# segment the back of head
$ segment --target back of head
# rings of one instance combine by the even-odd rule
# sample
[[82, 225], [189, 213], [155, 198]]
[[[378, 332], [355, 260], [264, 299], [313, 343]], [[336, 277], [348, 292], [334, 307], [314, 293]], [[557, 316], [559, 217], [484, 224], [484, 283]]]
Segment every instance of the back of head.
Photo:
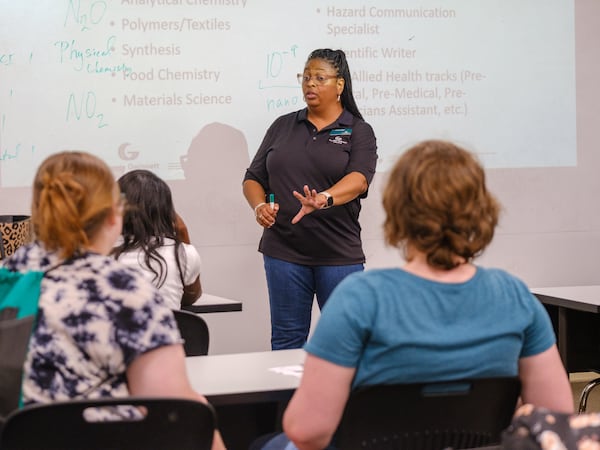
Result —
[[133, 170], [123, 175], [118, 181], [121, 192], [126, 196], [128, 206], [125, 211], [123, 223], [123, 235], [128, 245], [138, 246], [156, 238], [165, 237], [175, 238], [174, 226], [176, 217], [170, 188], [162, 179], [152, 172], [147, 170]]
[[392, 246], [401, 247], [408, 246], [426, 254], [428, 264], [433, 267], [446, 270], [456, 267], [461, 259], [467, 262], [482, 252], [491, 241], [498, 221], [499, 206], [495, 199], [486, 189], [484, 169], [471, 153], [449, 142], [441, 141], [425, 141], [411, 148], [401, 156], [390, 173], [383, 197], [383, 204], [386, 214], [384, 229], [386, 242]]
[[175, 227], [176, 215], [169, 186], [159, 177], [149, 170], [134, 170], [123, 175], [118, 181], [119, 186], [127, 201], [128, 206], [125, 211], [122, 231], [123, 241], [120, 245], [113, 249], [112, 253], [117, 260], [122, 253], [137, 249], [142, 251], [146, 267], [154, 274], [154, 280], [157, 287], [161, 287], [165, 282], [168, 270], [167, 263], [164, 257], [158, 251], [164, 244], [164, 238], [175, 239], [174, 253], [180, 276], [182, 272], [179, 257], [179, 247], [181, 243], [177, 236]]
[[33, 229], [37, 239], [49, 250], [60, 252], [62, 257], [68, 258], [89, 246], [90, 241], [100, 229], [105, 220], [112, 211], [118, 191], [112, 174], [108, 166], [99, 158], [88, 153], [75, 151], [66, 151], [49, 156], [38, 168], [33, 185], [32, 218]]
[[341, 50], [334, 50], [326, 48], [313, 50], [307, 58], [307, 62], [314, 59], [322, 59], [329, 62], [338, 72], [338, 76], [344, 79], [344, 89], [340, 97], [341, 105], [356, 117], [363, 119], [363, 117], [359, 110], [354, 98], [352, 87], [351, 74], [345, 53]]

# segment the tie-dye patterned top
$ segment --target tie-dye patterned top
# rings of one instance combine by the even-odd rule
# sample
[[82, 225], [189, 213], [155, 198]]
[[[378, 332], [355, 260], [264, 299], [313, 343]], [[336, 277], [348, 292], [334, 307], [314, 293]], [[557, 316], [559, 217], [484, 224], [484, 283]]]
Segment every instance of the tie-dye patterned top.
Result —
[[18, 249], [4, 264], [8, 269], [16, 271], [35, 270], [45, 271], [53, 267], [42, 279], [38, 320], [31, 338], [24, 371], [23, 396], [24, 404], [39, 403], [76, 398], [122, 397], [128, 396], [126, 369], [140, 354], [162, 346], [182, 342], [173, 314], [165, 304], [157, 290], [136, 270], [125, 266], [109, 257], [89, 252], [62, 264], [57, 254], [48, 252], [39, 244], [35, 243]]

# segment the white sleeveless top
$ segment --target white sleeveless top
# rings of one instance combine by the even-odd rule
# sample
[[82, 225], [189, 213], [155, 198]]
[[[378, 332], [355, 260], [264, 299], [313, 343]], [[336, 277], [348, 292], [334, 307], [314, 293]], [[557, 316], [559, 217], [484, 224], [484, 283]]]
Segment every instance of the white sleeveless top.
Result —
[[[164, 245], [156, 250], [164, 258], [167, 268], [167, 272], [165, 281], [163, 285], [159, 287], [159, 291], [167, 304], [171, 309], [180, 309], [183, 290], [181, 279], [175, 258], [174, 249], [175, 241], [172, 239], [165, 238]], [[183, 273], [183, 278], [185, 285], [191, 285], [200, 274], [201, 264], [201, 259], [199, 253], [193, 245], [182, 243], [179, 248], [181, 269]], [[141, 268], [144, 275], [147, 279], [157, 286], [159, 280], [153, 280], [155, 275], [146, 265], [144, 259], [144, 255], [141, 249], [137, 249], [132, 251], [122, 253], [117, 260], [128, 266]], [[151, 261], [152, 266], [156, 266], [157, 271], [160, 272], [157, 262]]]

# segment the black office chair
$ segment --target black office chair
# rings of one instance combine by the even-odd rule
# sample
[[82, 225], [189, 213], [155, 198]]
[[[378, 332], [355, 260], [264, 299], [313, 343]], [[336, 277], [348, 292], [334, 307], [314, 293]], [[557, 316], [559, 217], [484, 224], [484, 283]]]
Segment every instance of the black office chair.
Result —
[[[27, 406], [10, 414], [0, 433], [0, 446], [1, 450], [83, 449], [94, 450], [98, 449], [127, 450], [133, 449], [156, 450], [188, 449], [207, 450], [211, 448], [216, 422], [214, 410], [210, 405], [187, 399], [161, 398], [132, 398], [118, 399], [77, 400]], [[115, 408], [114, 407], [141, 408], [140, 419], [103, 420], [99, 421], [89, 419], [89, 412], [97, 408]]]
[[360, 388], [352, 392], [346, 406], [336, 437], [336, 447], [346, 450], [370, 449], [401, 450], [437, 450], [451, 448], [455, 450], [493, 445], [500, 442], [501, 432], [510, 424], [520, 392], [520, 380], [516, 377], [464, 380], [444, 383], [432, 383], [381, 385]]
[[208, 354], [209, 342], [209, 332], [207, 324], [202, 317], [194, 313], [182, 310], [173, 310], [176, 321], [181, 334], [184, 340], [184, 348], [186, 356], [199, 356]]

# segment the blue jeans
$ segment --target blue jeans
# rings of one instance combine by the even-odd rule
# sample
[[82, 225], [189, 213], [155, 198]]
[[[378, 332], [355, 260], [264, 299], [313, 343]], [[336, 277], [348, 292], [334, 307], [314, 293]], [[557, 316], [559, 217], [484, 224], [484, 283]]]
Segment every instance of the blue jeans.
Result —
[[283, 432], [267, 442], [265, 446], [262, 447], [262, 450], [297, 450], [297, 448], [287, 437]]
[[[262, 448], [262, 450], [297, 450], [297, 448], [287, 437], [284, 433], [280, 433], [268, 441]], [[336, 450], [334, 446], [330, 445], [324, 450]]]
[[307, 339], [311, 323], [311, 315], [313, 301], [315, 294], [321, 310], [334, 288], [348, 275], [355, 272], [364, 270], [364, 264], [333, 266], [308, 266], [291, 263], [264, 255], [263, 257], [269, 295], [271, 319], [271, 350], [302, 348]]

